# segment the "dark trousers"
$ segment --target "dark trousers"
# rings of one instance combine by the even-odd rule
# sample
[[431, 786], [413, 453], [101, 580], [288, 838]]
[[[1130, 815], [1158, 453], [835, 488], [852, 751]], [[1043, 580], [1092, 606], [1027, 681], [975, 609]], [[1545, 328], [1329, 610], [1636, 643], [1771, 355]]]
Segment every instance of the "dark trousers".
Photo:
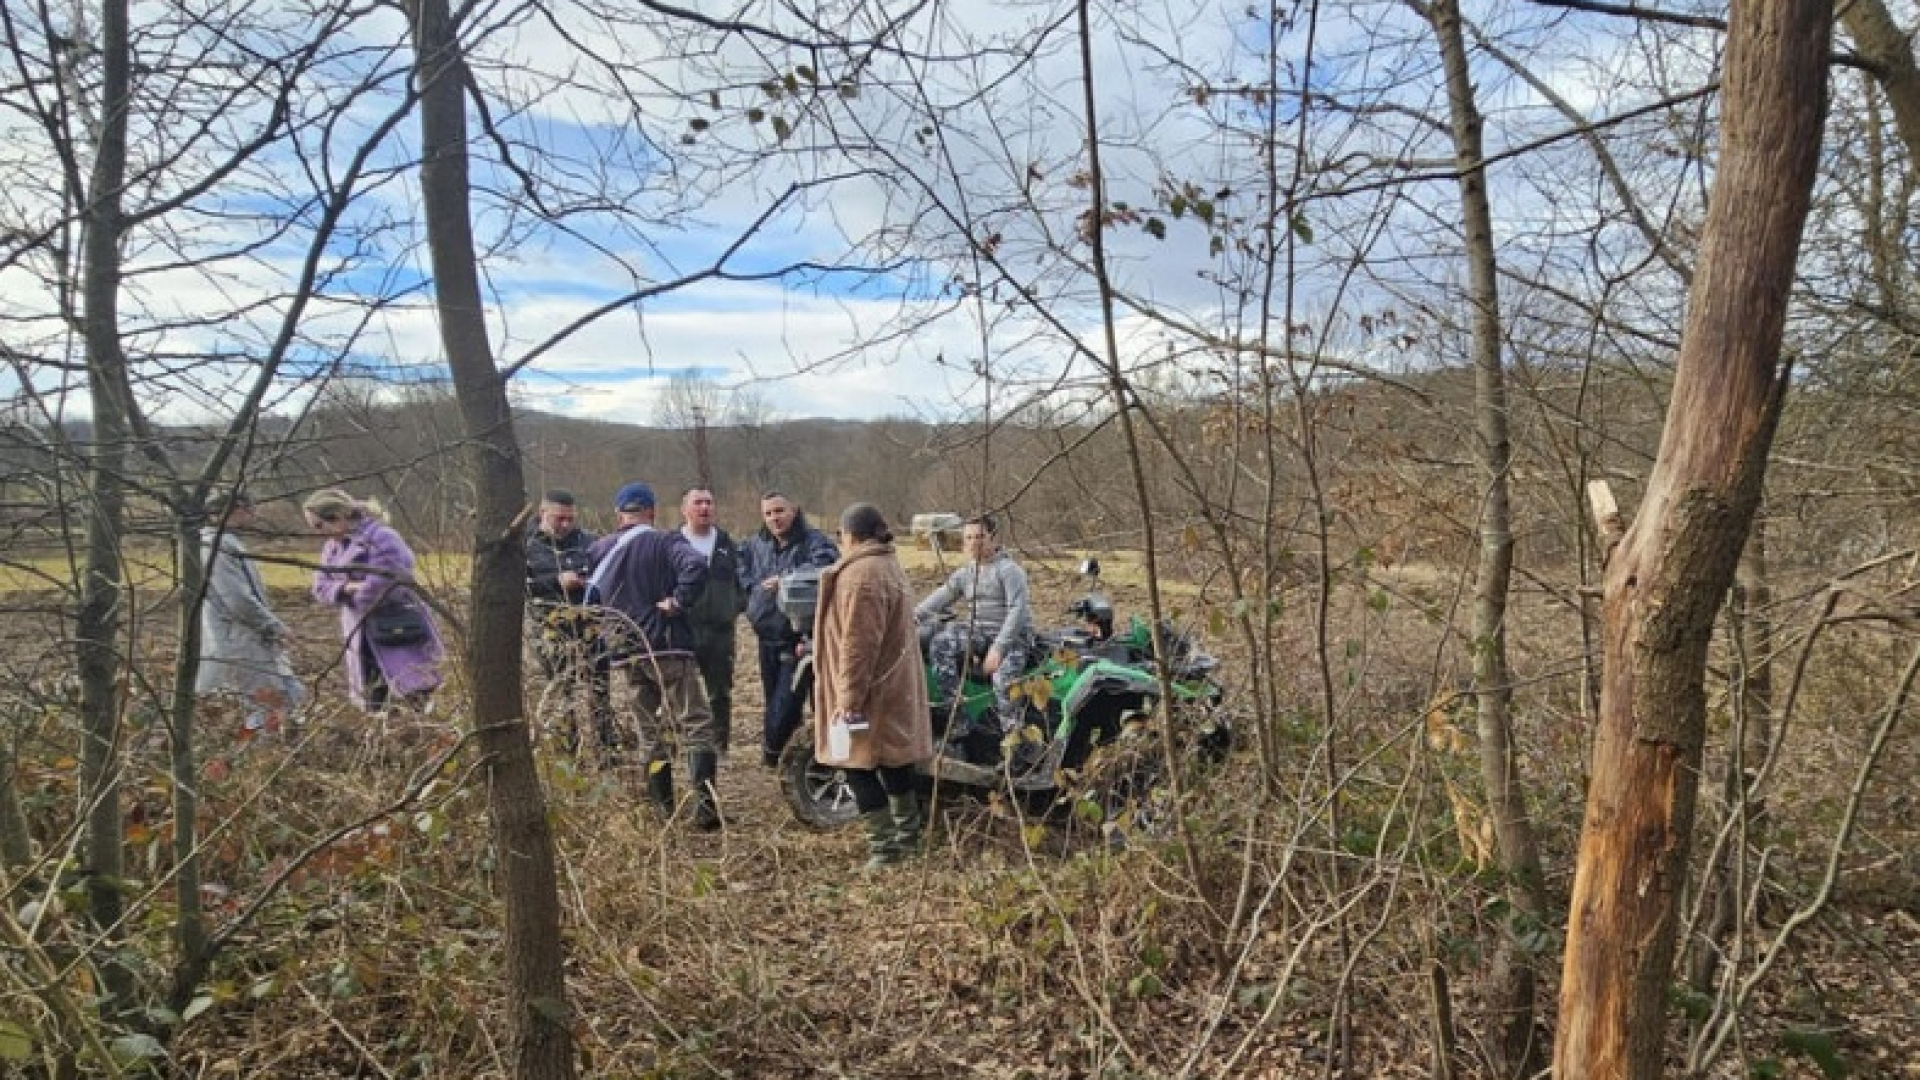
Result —
[[735, 674], [735, 634], [732, 626], [722, 629], [694, 627], [694, 653], [712, 713], [716, 748], [723, 751], [730, 745], [732, 732], [731, 719], [732, 687]]
[[[363, 676], [363, 691], [367, 712], [371, 714], [383, 711], [393, 704], [391, 690], [368, 637], [364, 632], [359, 637]], [[431, 702], [432, 691], [425, 691], [408, 696], [403, 703], [416, 709], [423, 709]]]
[[876, 768], [872, 770], [850, 769], [842, 770], [846, 783], [854, 795], [857, 808], [863, 813], [870, 813], [888, 805], [888, 797], [904, 795], [914, 791], [917, 784], [916, 769], [911, 765]]
[[776, 756], [801, 722], [805, 704], [803, 687], [797, 690], [794, 684], [798, 661], [795, 645], [791, 643], [771, 645], [763, 641], [758, 644], [759, 667], [766, 704], [763, 719], [763, 751]]
[[367, 634], [361, 633], [358, 638], [363, 676], [363, 693], [366, 710], [370, 713], [382, 711], [388, 706], [390, 691]]

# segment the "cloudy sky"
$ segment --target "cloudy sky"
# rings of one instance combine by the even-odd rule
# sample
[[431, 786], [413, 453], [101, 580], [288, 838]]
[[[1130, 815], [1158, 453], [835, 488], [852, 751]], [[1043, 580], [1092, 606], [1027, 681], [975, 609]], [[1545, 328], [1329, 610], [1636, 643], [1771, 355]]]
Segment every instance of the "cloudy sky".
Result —
[[[771, 3], [694, 4], [695, 18], [651, 13], [645, 4], [478, 8], [467, 33], [491, 131], [474, 131], [474, 208], [494, 344], [522, 405], [585, 417], [652, 422], [662, 390], [677, 379], [746, 391], [778, 417], [962, 416], [1090, 392], [1096, 375], [1076, 349], [1105, 349], [1080, 219], [1086, 205], [1085, 113], [1072, 4], [1035, 2], [940, 4], [836, 0], [804, 13]], [[361, 375], [360, 385], [428, 380], [444, 373], [420, 223], [415, 118], [396, 117], [410, 54], [391, 8], [359, 9], [323, 34], [307, 15], [202, 42], [158, 3], [136, 21], [150, 78], [133, 124], [132, 208], [170, 207], [135, 231], [122, 310], [132, 354], [157, 358], [138, 389], [156, 415], [197, 419], [229, 416], [266, 355], [285, 355], [267, 407], [297, 409], [337, 370]], [[1202, 216], [1254, 233], [1263, 212], [1252, 148], [1282, 100], [1222, 90], [1268, 80], [1269, 27], [1242, 5], [1144, 4], [1099, 12], [1094, 28], [1095, 85], [1110, 203], [1132, 207], [1105, 232], [1116, 281], [1132, 300], [1194, 325], [1231, 325], [1239, 270]], [[1402, 3], [1340, 6], [1315, 33], [1315, 67], [1303, 68], [1307, 27], [1272, 33], [1280, 76], [1377, 106], [1396, 100], [1430, 110], [1438, 98], [1430, 47]], [[14, 248], [0, 268], [0, 307], [13, 349], [69, 359], [77, 347], [32, 247]], [[42, 129], [24, 108], [0, 118], [6, 149], [0, 207], [9, 223], [58, 221], [60, 203], [24, 179], [59, 173]], [[1334, 306], [1339, 268], [1381, 235], [1378, 196], [1349, 222], [1316, 208], [1298, 302]], [[271, 86], [234, 51], [239, 40], [251, 58], [323, 46], [296, 87], [281, 141], [228, 171], [222, 143], [260, 128]], [[71, 413], [83, 409], [72, 373], [16, 361], [0, 379], [0, 393]], [[1312, 153], [1326, 158], [1435, 145], [1436, 131], [1355, 125]], [[1551, 34], [1533, 41], [1536, 64], [1578, 106], [1598, 108], [1590, 56], [1553, 57]], [[1120, 355], [1131, 366], [1169, 355], [1167, 332], [1125, 305], [1118, 311]], [[86, 38], [85, 26], [18, 29], [26, 55], [51, 55], [49, 36]], [[353, 179], [336, 231], [315, 239], [322, 201]], [[1498, 104], [1513, 82], [1489, 76], [1481, 89]], [[319, 282], [306, 302], [293, 299], [309, 266]]]

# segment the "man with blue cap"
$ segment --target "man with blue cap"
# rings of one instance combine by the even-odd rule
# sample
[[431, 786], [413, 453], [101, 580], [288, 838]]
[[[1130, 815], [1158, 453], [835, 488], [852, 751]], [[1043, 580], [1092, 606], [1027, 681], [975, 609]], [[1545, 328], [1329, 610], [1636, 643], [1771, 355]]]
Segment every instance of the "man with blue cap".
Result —
[[673, 742], [686, 752], [690, 780], [695, 790], [692, 826], [705, 832], [722, 826], [715, 791], [717, 756], [713, 718], [695, 660], [693, 631], [686, 617], [706, 586], [707, 562], [679, 532], [655, 529], [655, 495], [648, 485], [636, 481], [621, 487], [614, 500], [622, 526], [595, 561], [588, 588], [589, 599], [625, 616], [610, 635], [615, 655], [628, 672], [646, 769], [648, 798], [662, 815], [671, 818], [675, 810], [672, 777]]

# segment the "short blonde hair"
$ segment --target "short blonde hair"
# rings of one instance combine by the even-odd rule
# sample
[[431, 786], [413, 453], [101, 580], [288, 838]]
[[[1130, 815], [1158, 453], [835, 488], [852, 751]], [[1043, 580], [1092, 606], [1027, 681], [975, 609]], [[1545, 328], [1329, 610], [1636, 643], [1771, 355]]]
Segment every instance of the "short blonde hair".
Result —
[[324, 520], [371, 518], [377, 519], [383, 517], [383, 509], [376, 500], [357, 500], [343, 489], [332, 488], [316, 491], [303, 502], [303, 511]]

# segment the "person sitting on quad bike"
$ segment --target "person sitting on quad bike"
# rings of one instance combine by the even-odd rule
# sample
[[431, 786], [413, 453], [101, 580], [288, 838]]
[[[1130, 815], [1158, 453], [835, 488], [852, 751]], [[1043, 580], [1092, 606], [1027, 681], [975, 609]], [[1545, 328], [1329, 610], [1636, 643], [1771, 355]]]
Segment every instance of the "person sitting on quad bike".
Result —
[[[1164, 735], [1202, 762], [1217, 761], [1233, 745], [1230, 718], [1221, 710], [1225, 692], [1213, 675], [1218, 662], [1198, 648], [1195, 636], [1163, 621], [1157, 630], [1137, 615], [1117, 627], [1112, 602], [1095, 589], [1067, 609], [1076, 625], [1035, 631], [1031, 664], [1013, 685], [1022, 711], [1018, 733], [1010, 738], [998, 730], [994, 689], [977, 664], [969, 666], [951, 702], [929, 701], [935, 753], [919, 765], [922, 794], [932, 782], [957, 790], [1004, 793], [1037, 814], [1070, 803], [1081, 821], [1096, 807], [1103, 822], [1121, 814], [1136, 823], [1152, 819], [1163, 799]], [[801, 824], [831, 830], [866, 816], [871, 840], [899, 839], [901, 831], [886, 832], [879, 796], [867, 778], [855, 779], [848, 753], [859, 748], [850, 726], [841, 749], [835, 750], [831, 719], [837, 705], [816, 700], [815, 729], [789, 745], [780, 765], [781, 793]], [[826, 638], [828, 585], [793, 575], [783, 580], [780, 602], [795, 625], [816, 626], [816, 641]], [[849, 668], [824, 646], [815, 658], [823, 679], [883, 669], [871, 662]], [[974, 718], [970, 734], [957, 738], [944, 731], [960, 714]], [[938, 698], [937, 679], [930, 659], [921, 672], [930, 698]], [[1092, 583], [1098, 580], [1098, 560], [1087, 559], [1080, 570]], [[921, 624], [923, 651], [935, 626]], [[912, 806], [902, 805], [902, 818], [913, 825]], [[875, 847], [884, 860], [894, 852]], [[1163, 712], [1159, 700], [1171, 693]], [[1163, 715], [1171, 729], [1157, 726]]]
[[1010, 688], [1023, 675], [1033, 644], [1028, 582], [1025, 571], [999, 547], [995, 519], [982, 513], [963, 522], [962, 542], [967, 561], [915, 608], [915, 617], [923, 622], [944, 616], [958, 604], [951, 620], [933, 635], [928, 652], [936, 695], [935, 708], [948, 710], [946, 737], [950, 746], [971, 732], [971, 722], [957, 706], [965, 670], [977, 662], [979, 671], [991, 678], [1001, 735], [1017, 729], [1022, 709], [1011, 699]]
[[[1114, 634], [1114, 611], [1110, 601], [1096, 593], [1082, 598], [1068, 607], [1068, 613], [1080, 620], [1079, 631], [1085, 635], [1088, 643], [1092, 645], [1104, 644], [1111, 640]], [[1092, 567], [1092, 573], [1098, 574], [1098, 563], [1090, 559], [1086, 565]]]

